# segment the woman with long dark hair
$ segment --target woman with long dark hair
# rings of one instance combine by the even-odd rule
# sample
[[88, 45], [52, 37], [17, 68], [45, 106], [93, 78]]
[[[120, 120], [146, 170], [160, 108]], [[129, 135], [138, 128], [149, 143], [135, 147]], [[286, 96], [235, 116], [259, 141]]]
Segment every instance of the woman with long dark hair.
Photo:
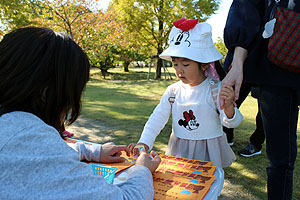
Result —
[[129, 170], [128, 181], [118, 185], [111, 185], [105, 182], [103, 177], [94, 175], [90, 166], [80, 160], [103, 162], [114, 162], [121, 161], [125, 158], [120, 157], [120, 151], [130, 152], [125, 145], [118, 146], [113, 144], [95, 145], [88, 145], [80, 144], [73, 146], [78, 152], [68, 146], [62, 138], [65, 124], [71, 124], [76, 120], [80, 113], [82, 93], [89, 79], [89, 70], [90, 66], [87, 56], [77, 44], [66, 34], [54, 32], [49, 28], [28, 27], [15, 30], [5, 36], [0, 43], [0, 166], [1, 176], [0, 199], [130, 199], [153, 199], [153, 186], [151, 172], [155, 171], [161, 159], [155, 152], [150, 153], [155, 158], [151, 159], [144, 152], [137, 160], [137, 165]]

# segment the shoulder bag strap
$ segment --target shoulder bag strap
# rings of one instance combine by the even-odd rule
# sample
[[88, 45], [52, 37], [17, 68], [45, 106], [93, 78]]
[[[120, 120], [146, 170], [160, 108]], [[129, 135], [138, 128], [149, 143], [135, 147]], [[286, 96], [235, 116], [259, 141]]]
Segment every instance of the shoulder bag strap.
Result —
[[219, 112], [217, 104], [218, 91], [219, 89], [218, 90], [218, 86], [217, 82], [212, 80], [213, 82], [212, 81], [210, 85], [211, 87], [211, 92], [214, 103], [216, 108], [216, 111], [219, 115]]
[[175, 101], [175, 98], [176, 94], [175, 93], [176, 87], [172, 87], [174, 88], [171, 88], [171, 93], [168, 99], [170, 103], [171, 107], [171, 112], [172, 110], [172, 106]]

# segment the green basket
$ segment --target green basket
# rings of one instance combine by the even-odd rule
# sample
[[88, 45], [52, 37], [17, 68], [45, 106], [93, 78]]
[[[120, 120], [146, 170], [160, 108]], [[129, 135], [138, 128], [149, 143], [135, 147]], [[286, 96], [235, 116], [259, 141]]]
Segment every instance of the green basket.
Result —
[[116, 171], [117, 171], [117, 168], [108, 166], [103, 166], [95, 164], [89, 164], [91, 168], [92, 168], [95, 175], [100, 175], [104, 177], [104, 179], [108, 182], [106, 183], [113, 184], [114, 179]]

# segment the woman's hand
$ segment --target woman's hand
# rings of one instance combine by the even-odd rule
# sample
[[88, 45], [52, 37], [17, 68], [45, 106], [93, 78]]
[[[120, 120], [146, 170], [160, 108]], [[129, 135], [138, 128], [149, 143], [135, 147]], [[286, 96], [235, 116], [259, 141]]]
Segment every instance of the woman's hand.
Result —
[[[235, 49], [232, 63], [231, 68], [225, 77], [222, 81], [222, 86], [226, 85], [229, 86], [233, 86], [234, 88], [234, 101], [235, 101], [239, 98], [239, 94], [242, 82], [243, 82], [243, 68], [244, 62], [247, 56], [248, 52], [247, 50], [241, 47], [236, 47]], [[224, 107], [225, 100], [224, 99], [220, 97], [220, 108], [223, 109]]]
[[226, 85], [229, 86], [233, 86], [234, 88], [234, 98], [235, 102], [238, 98], [239, 96], [239, 93], [243, 79], [243, 65], [240, 64], [236, 64], [232, 63], [231, 68], [230, 70], [222, 81], [222, 86]]
[[146, 166], [151, 172], [153, 174], [159, 165], [161, 161], [161, 159], [157, 153], [153, 151], [150, 152], [151, 158], [148, 154], [147, 156], [145, 149], [141, 149], [140, 152], [140, 154], [136, 161], [136, 165], [139, 165]]
[[129, 155], [130, 157], [130, 152], [126, 145], [116, 145], [112, 142], [110, 142], [102, 145], [101, 146], [100, 158], [100, 162], [107, 163], [124, 162], [125, 160], [125, 158], [124, 157], [120, 157], [122, 153], [121, 152], [121, 151], [125, 151], [128, 157]]

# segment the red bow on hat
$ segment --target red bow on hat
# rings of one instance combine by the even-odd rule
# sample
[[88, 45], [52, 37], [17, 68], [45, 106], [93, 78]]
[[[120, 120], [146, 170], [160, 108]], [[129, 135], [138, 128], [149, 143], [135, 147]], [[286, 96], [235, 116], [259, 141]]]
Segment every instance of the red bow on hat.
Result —
[[173, 23], [175, 27], [180, 29], [184, 31], [187, 31], [191, 29], [198, 23], [198, 19], [193, 19], [187, 20], [184, 18], [182, 18], [174, 22]]

